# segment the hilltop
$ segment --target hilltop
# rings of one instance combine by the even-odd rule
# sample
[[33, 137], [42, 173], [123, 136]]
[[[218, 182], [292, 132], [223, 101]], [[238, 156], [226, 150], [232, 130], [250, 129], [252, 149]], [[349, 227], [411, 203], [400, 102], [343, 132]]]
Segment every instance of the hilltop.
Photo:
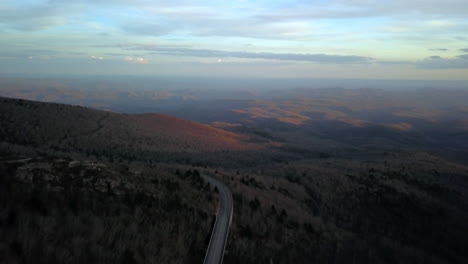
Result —
[[184, 152], [238, 151], [258, 148], [258, 146], [245, 142], [248, 138], [212, 126], [161, 114], [144, 114], [134, 115], [117, 113], [76, 106], [53, 103], [42, 103], [18, 99], [0, 98], [0, 136], [4, 142], [60, 151], [76, 151], [91, 154], [97, 154], [97, 152], [115, 152], [126, 153], [135, 150], [153, 152], [169, 152], [173, 153]]

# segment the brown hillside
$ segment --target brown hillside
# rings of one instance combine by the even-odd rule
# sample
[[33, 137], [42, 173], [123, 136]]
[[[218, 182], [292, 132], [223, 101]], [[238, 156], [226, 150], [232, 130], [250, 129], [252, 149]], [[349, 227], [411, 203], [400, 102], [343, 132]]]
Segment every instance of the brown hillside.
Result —
[[151, 138], [152, 136], [156, 135], [170, 141], [163, 147], [176, 151], [193, 151], [202, 150], [206, 151], [225, 150], [243, 150], [256, 148], [255, 145], [244, 142], [245, 138], [233, 133], [207, 125], [162, 114], [144, 114], [140, 115], [131, 115], [130, 118], [140, 130], [139, 132], [140, 136]]
[[84, 152], [95, 154], [102, 152], [116, 152], [125, 153], [137, 151], [164, 152], [206, 152], [226, 150], [236, 151], [257, 148], [254, 144], [246, 143], [243, 137], [221, 129], [165, 115], [155, 114], [131, 115], [96, 110], [82, 107], [51, 103], [42, 103], [24, 100], [0, 98], [0, 141], [22, 145], [51, 148], [59, 150], [72, 151], [78, 150]]

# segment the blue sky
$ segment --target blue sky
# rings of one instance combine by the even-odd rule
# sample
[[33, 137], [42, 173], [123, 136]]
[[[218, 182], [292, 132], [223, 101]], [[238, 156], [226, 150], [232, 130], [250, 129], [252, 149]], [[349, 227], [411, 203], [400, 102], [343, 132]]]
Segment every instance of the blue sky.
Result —
[[323, 78], [418, 79], [468, 79], [468, 0], [396, 0], [390, 1], [368, 0], [251, 1], [247, 0], [216, 1], [105, 0], [1, 0], [0, 5], [0, 74], [62, 74], [182, 76], [209, 76], [290, 78], [298, 77]]

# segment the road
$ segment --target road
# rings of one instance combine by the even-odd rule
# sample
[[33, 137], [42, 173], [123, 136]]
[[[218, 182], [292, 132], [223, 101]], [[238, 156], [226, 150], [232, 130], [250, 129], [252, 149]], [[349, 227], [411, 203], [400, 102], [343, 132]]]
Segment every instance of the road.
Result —
[[223, 260], [225, 248], [228, 236], [229, 229], [231, 224], [233, 211], [233, 202], [232, 195], [228, 187], [223, 183], [217, 180], [207, 176], [202, 177], [213, 186], [217, 187], [219, 194], [219, 207], [215, 223], [213, 229], [211, 237], [205, 257], [204, 264], [221, 264]]

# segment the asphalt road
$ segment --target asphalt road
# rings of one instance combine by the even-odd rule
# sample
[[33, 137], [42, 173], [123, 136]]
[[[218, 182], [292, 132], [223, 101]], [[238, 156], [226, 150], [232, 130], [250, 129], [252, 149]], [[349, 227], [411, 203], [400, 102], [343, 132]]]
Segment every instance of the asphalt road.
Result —
[[219, 194], [220, 201], [219, 202], [219, 207], [216, 219], [206, 254], [204, 264], [221, 264], [223, 260], [226, 242], [227, 242], [228, 234], [232, 219], [233, 209], [233, 202], [232, 195], [228, 187], [223, 183], [217, 180], [207, 176], [202, 177], [213, 186], [217, 187]]

